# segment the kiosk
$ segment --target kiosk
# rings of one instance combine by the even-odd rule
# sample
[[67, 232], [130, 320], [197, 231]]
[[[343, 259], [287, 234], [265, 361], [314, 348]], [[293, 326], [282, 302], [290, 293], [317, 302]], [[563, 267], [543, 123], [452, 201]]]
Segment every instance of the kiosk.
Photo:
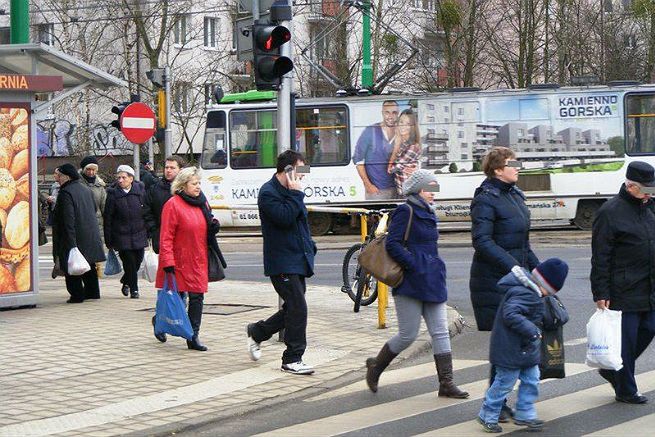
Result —
[[[36, 121], [54, 104], [88, 87], [105, 89], [113, 86], [128, 87], [126, 82], [79, 60], [43, 44], [0, 45], [0, 251], [0, 308], [36, 306], [39, 288], [38, 249], [38, 206]], [[53, 97], [48, 100], [39, 100], [36, 95], [49, 93]]]

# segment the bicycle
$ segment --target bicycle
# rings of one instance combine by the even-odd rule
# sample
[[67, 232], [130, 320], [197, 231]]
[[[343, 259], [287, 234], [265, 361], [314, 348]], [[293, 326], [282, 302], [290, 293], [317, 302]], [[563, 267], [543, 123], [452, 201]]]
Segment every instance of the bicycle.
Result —
[[365, 213], [368, 225], [368, 231], [366, 236], [364, 242], [355, 244], [348, 249], [344, 257], [342, 268], [343, 285], [341, 291], [347, 294], [354, 301], [354, 312], [359, 312], [360, 305], [367, 306], [374, 302], [377, 298], [377, 281], [373, 276], [360, 266], [358, 259], [359, 254], [369, 242], [386, 231], [389, 214], [394, 209], [383, 209], [379, 210], [372, 210]]

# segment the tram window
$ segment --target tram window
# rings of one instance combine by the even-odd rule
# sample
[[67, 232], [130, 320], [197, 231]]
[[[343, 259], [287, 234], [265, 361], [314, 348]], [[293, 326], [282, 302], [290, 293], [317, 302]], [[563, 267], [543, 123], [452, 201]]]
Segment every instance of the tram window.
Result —
[[296, 149], [304, 154], [307, 162], [313, 166], [328, 165], [346, 165], [350, 162], [349, 137], [346, 106], [332, 107], [300, 108], [296, 111]]
[[224, 111], [212, 111], [208, 113], [202, 153], [201, 164], [202, 168], [207, 169], [224, 169], [227, 165], [227, 156], [225, 138], [225, 133], [226, 117]]
[[655, 95], [651, 94], [627, 94], [625, 100], [625, 113], [626, 151], [628, 155], [634, 155], [655, 154]]
[[270, 110], [235, 110], [230, 113], [230, 155], [231, 167], [236, 169], [259, 168], [275, 168], [278, 152], [276, 138], [276, 111]]

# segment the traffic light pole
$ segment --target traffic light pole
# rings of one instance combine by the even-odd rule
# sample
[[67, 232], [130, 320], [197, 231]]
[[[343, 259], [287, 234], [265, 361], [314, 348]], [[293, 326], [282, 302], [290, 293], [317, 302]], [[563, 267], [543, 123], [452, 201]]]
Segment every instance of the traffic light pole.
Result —
[[166, 97], [165, 102], [165, 125], [164, 148], [164, 159], [172, 155], [172, 140], [171, 117], [171, 90], [172, 74], [169, 66], [164, 67], [164, 73], [163, 77], [165, 88], [165, 93]]
[[[277, 98], [277, 138], [278, 150], [282, 151], [294, 148], [295, 136], [291, 134], [295, 131], [295, 126], [292, 126], [291, 106], [291, 99], [294, 85], [293, 70], [283, 76], [281, 86]], [[293, 43], [289, 42], [282, 45], [280, 55], [288, 58], [293, 61], [292, 44]], [[288, 29], [293, 36], [293, 27], [292, 19], [282, 21], [278, 23]], [[292, 9], [292, 0], [287, 0], [288, 7]]]

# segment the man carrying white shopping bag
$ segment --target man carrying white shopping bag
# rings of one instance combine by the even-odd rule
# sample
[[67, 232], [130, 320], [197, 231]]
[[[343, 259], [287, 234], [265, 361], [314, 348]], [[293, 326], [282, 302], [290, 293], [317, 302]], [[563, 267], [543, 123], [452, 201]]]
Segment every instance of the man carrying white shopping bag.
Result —
[[622, 311], [621, 330], [621, 356], [624, 367], [617, 371], [599, 369], [599, 374], [611, 384], [615, 391], [617, 401], [632, 404], [644, 404], [649, 400], [638, 392], [634, 374], [636, 360], [650, 344], [655, 334], [655, 234], [655, 206], [651, 197], [655, 183], [655, 169], [645, 162], [633, 161], [627, 168], [626, 179], [618, 194], [601, 206], [593, 223], [591, 284], [594, 300], [598, 308], [608, 308], [612, 310]]

